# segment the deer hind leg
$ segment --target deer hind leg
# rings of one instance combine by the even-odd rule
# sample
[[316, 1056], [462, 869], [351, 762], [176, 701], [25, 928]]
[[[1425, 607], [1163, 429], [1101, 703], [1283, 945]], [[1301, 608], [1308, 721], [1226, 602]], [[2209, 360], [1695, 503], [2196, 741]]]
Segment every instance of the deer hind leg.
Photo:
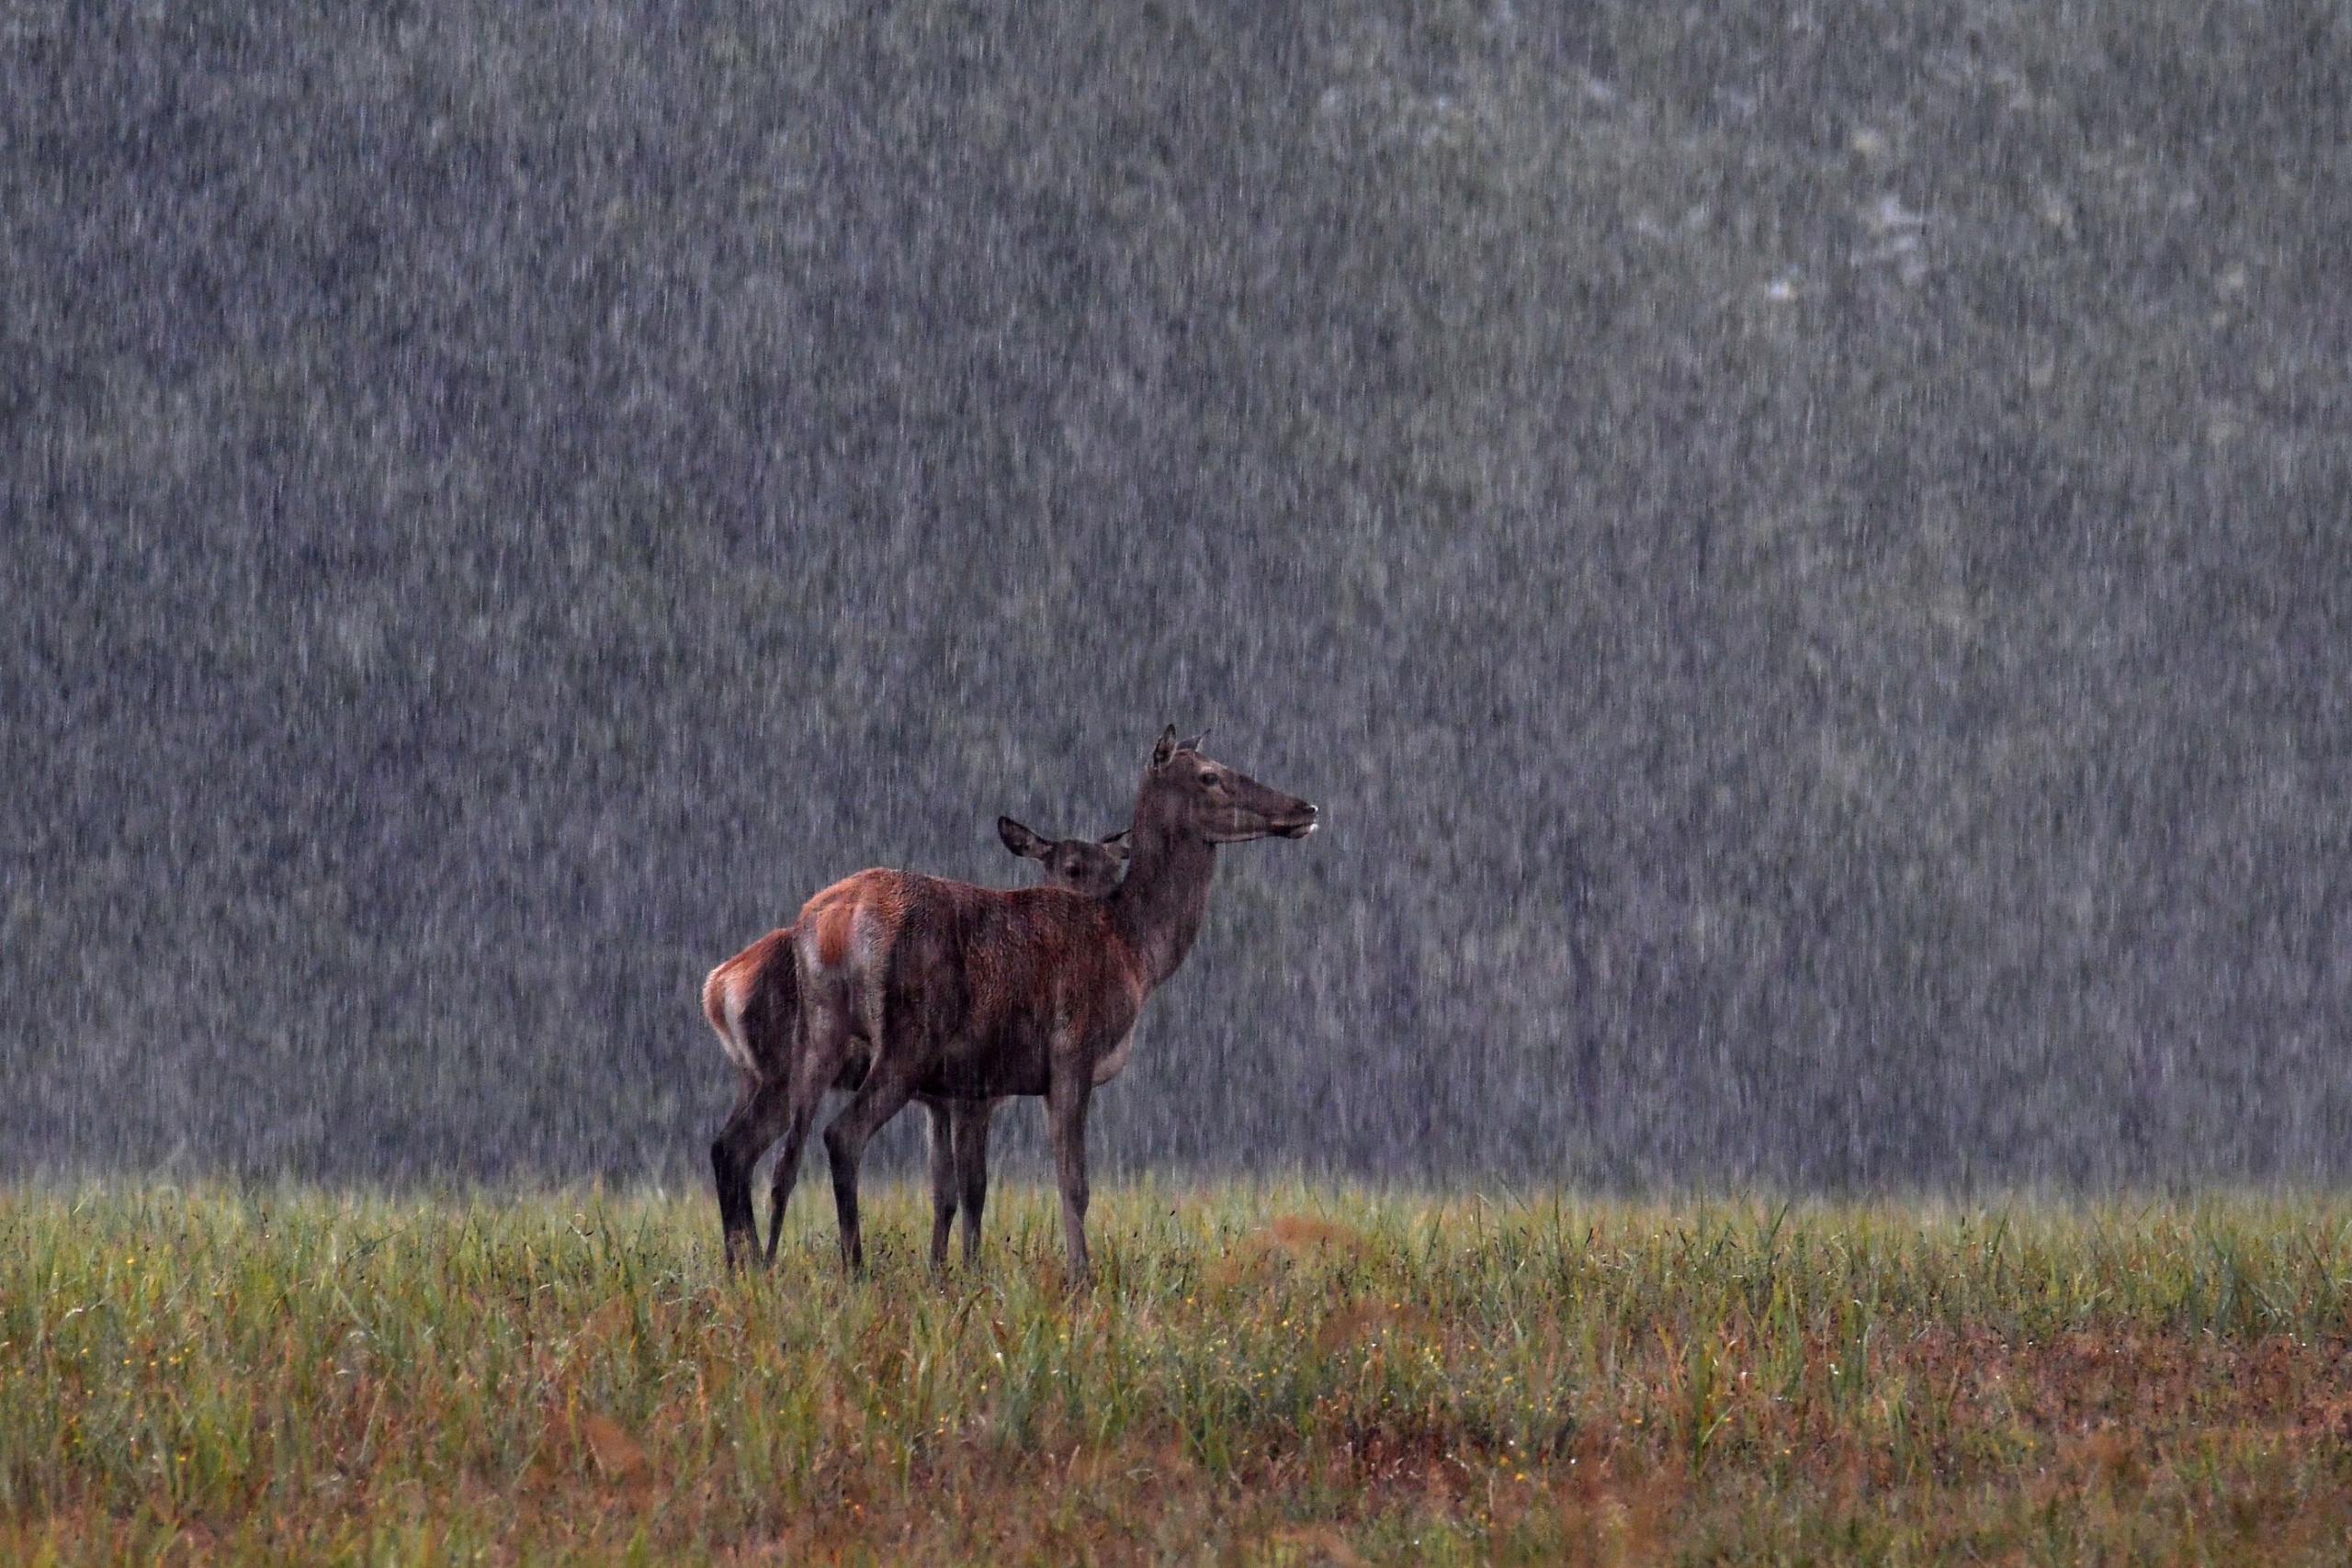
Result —
[[1055, 1157], [1064, 1222], [1069, 1289], [1083, 1292], [1092, 1283], [1083, 1224], [1089, 1202], [1085, 1145], [1085, 1124], [1091, 1083], [1085, 1074], [1057, 1073], [1050, 1083], [1047, 1103], [1050, 1139]]
[[959, 1189], [963, 1229], [962, 1258], [967, 1269], [977, 1267], [981, 1245], [982, 1220], [988, 1183], [988, 1145], [990, 1121], [999, 1100], [989, 1100], [953, 1102], [953, 1123], [956, 1185]]
[[725, 1259], [730, 1270], [741, 1266], [746, 1252], [759, 1251], [751, 1176], [759, 1158], [792, 1121], [791, 1085], [782, 1078], [751, 1083], [711, 1146], [711, 1156], [720, 1213]]
[[844, 1268], [853, 1274], [862, 1270], [864, 1261], [858, 1213], [858, 1177], [864, 1151], [872, 1135], [913, 1097], [913, 1076], [890, 1061], [878, 1059], [848, 1106], [827, 1126], [824, 1135], [835, 1195]]
[[791, 1077], [790, 1114], [771, 1180], [771, 1221], [765, 1256], [772, 1264], [780, 1241], [782, 1221], [791, 1191], [796, 1184], [807, 1140], [826, 1093], [842, 1073], [851, 1047], [850, 1031], [841, 1010], [820, 1000], [806, 1007], [800, 1023], [799, 1048]]
[[928, 1115], [928, 1156], [933, 1221], [930, 1250], [931, 1266], [934, 1273], [944, 1271], [950, 1231], [956, 1215], [960, 1159], [959, 1136], [960, 1103], [931, 1096], [920, 1097]]
[[821, 1101], [823, 1087], [820, 1083], [813, 1088], [797, 1085], [791, 1102], [789, 1119], [771, 1178], [771, 1217], [763, 1260], [772, 1266], [779, 1246], [784, 1214], [792, 1190], [797, 1182], [807, 1138]]

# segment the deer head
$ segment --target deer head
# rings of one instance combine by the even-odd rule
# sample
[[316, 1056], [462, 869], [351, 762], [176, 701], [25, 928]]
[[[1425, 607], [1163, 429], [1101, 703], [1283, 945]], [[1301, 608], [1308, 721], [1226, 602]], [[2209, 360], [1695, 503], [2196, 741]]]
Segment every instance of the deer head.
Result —
[[1128, 832], [1125, 829], [1098, 841], [1080, 839], [1048, 840], [1010, 818], [999, 817], [997, 825], [1001, 839], [1012, 854], [1038, 861], [1046, 867], [1047, 885], [1075, 891], [1091, 898], [1105, 896], [1115, 886], [1130, 855]]
[[1302, 838], [1317, 829], [1319, 813], [1317, 806], [1271, 788], [1200, 751], [1205, 734], [1181, 742], [1172, 725], [1159, 737], [1146, 772], [1137, 810], [1138, 822], [1148, 813], [1156, 827], [1176, 837], [1190, 837], [1210, 845], [1242, 842], [1265, 837]]

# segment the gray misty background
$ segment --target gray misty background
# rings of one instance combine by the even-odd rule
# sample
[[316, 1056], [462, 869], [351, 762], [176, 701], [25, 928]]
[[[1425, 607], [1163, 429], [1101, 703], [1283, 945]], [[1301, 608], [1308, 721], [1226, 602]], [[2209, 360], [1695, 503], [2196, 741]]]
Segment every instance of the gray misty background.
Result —
[[1095, 1102], [1100, 1166], [1606, 1184], [2331, 1181], [2352, 1178], [2352, 11], [2338, 0], [1701, 5], [1079, 0], [133, 5], [0, 4], [0, 1171], [281, 1172], [333, 1179], [701, 1177], [733, 1084], [695, 1007], [700, 976], [837, 875], [876, 863], [1013, 885], [996, 813], [1057, 833], [1115, 829], [1159, 726], [1214, 727], [1216, 754], [1326, 807], [1327, 832], [1227, 852], [1204, 940], [1148, 1011], [1134, 1066]]

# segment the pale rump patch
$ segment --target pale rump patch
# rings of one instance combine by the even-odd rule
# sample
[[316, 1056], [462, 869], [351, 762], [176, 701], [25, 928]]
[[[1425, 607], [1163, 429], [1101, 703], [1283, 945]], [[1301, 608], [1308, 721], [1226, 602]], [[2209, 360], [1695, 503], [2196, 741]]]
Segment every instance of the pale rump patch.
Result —
[[767, 939], [711, 970], [704, 989], [704, 1007], [707, 1017], [729, 1058], [743, 1072], [755, 1075], [757, 1067], [742, 1026], [742, 1014], [757, 968], [755, 954], [763, 953], [772, 943]]
[[885, 963], [888, 944], [895, 930], [896, 921], [887, 919], [884, 910], [862, 902], [854, 911], [850, 929], [850, 939], [861, 965], [870, 973], [879, 974]]
[[852, 955], [854, 944], [886, 943], [894, 935], [909, 902], [903, 874], [877, 870], [863, 873], [830, 886], [810, 898], [801, 910], [802, 951], [815, 967], [824, 971], [838, 971]]

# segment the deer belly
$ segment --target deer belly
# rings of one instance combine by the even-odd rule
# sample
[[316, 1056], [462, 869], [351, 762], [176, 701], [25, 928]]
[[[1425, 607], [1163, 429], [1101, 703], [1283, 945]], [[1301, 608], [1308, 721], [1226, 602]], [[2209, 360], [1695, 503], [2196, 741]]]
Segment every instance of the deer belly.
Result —
[[991, 1041], [986, 1047], [958, 1051], [948, 1055], [921, 1080], [921, 1091], [962, 1099], [1045, 1095], [1049, 1082], [1048, 1054], [1041, 1043], [1016, 1036]]
[[1134, 1031], [1132, 1026], [1121, 1038], [1116, 1045], [1095, 1064], [1091, 1082], [1097, 1086], [1105, 1084], [1117, 1076], [1126, 1065], [1134, 1041]]

